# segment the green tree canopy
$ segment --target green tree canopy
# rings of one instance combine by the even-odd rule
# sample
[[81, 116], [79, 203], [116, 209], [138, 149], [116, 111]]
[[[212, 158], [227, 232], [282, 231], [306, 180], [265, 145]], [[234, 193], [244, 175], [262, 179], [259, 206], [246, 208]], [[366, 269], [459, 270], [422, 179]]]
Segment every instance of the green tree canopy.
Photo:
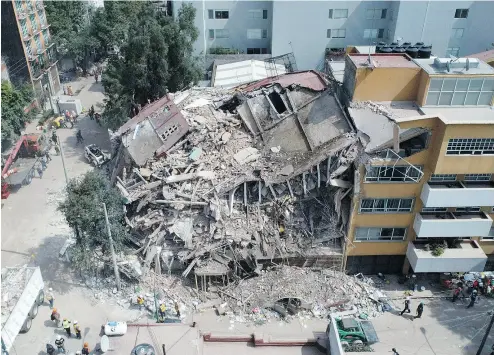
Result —
[[146, 104], [148, 99], [154, 100], [165, 95], [167, 91], [178, 91], [197, 81], [200, 77], [201, 72], [193, 55], [193, 44], [198, 36], [198, 30], [194, 27], [195, 9], [192, 5], [183, 5], [179, 11], [177, 18], [162, 16], [156, 12], [155, 8], [148, 3], [144, 3], [138, 15], [135, 23], [131, 24], [125, 42], [121, 47], [121, 55], [111, 59], [106, 71], [103, 76], [103, 83], [107, 97], [105, 109], [103, 116], [107, 125], [111, 129], [117, 129], [129, 118], [131, 104]]
[[1, 86], [1, 102], [2, 106], [1, 115], [1, 130], [2, 148], [18, 136], [24, 128], [26, 123], [33, 118], [33, 112], [25, 112], [25, 108], [32, 103], [34, 96], [31, 88], [27, 85], [21, 88], [17, 88], [7, 81], [2, 81]]
[[106, 203], [111, 229], [112, 237], [116, 251], [121, 250], [127, 234], [124, 219], [125, 215], [123, 208], [125, 202], [119, 191], [111, 185], [106, 176], [96, 170], [86, 173], [80, 180], [71, 180], [67, 187], [67, 198], [57, 207], [63, 214], [69, 225], [76, 232], [76, 241], [74, 257], [74, 263], [83, 269], [90, 270], [94, 264], [94, 248], [102, 247], [103, 254], [109, 256], [110, 252], [104, 212], [102, 203]]

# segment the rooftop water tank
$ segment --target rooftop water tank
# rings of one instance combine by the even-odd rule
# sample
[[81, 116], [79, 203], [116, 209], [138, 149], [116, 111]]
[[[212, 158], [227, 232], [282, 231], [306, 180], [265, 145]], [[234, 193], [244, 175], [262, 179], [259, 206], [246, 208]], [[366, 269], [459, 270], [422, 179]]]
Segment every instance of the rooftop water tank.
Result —
[[402, 47], [407, 47], [411, 46], [411, 42], [404, 42], [402, 45]]
[[416, 44], [414, 46], [419, 48], [423, 46], [425, 44], [422, 42], [416, 42]]
[[401, 47], [397, 47], [393, 48], [393, 53], [405, 53], [406, 49], [405, 51], [405, 48]]
[[387, 46], [386, 47], [382, 47], [380, 50], [380, 53], [385, 53], [387, 54], [392, 53], [393, 49], [391, 47]]
[[418, 57], [418, 53], [419, 49], [415, 47], [408, 47], [406, 50], [406, 54], [407, 54], [412, 58], [416, 58]]
[[418, 58], [420, 58], [427, 59], [431, 57], [431, 48], [420, 48], [418, 51]]

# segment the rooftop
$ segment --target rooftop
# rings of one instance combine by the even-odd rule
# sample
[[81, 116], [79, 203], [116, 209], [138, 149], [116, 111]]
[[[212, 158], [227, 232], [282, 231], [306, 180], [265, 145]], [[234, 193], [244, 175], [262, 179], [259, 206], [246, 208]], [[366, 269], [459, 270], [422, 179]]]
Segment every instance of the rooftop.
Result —
[[[448, 58], [443, 58], [431, 57], [426, 59], [413, 59], [414, 62], [430, 75], [455, 75], [453, 76], [462, 75], [494, 75], [494, 68], [493, 68], [484, 62], [480, 60], [475, 65], [471, 65], [467, 70], [466, 65], [466, 58], [459, 58], [455, 60]], [[452, 64], [449, 71], [445, 65], [440, 67], [435, 64], [436, 59], [442, 62], [450, 61]], [[460, 65], [464, 63], [464, 65]], [[460, 64], [458, 68], [458, 64]]]
[[241, 91], [249, 92], [271, 84], [277, 83], [284, 87], [295, 85], [299, 85], [317, 91], [324, 91], [327, 87], [327, 83], [320, 73], [314, 70], [308, 70], [310, 71], [305, 71], [290, 73], [277, 77], [272, 77], [261, 80], [238, 88], [243, 90]]
[[[372, 65], [376, 68], [419, 68], [419, 66], [411, 60], [408, 56], [401, 54], [371, 54]], [[349, 54], [348, 56], [353, 63], [354, 63], [356, 67], [368, 67], [368, 62], [369, 54]]]
[[345, 65], [345, 61], [328, 61], [327, 63], [331, 72], [336, 80], [342, 83], [344, 78]]
[[277, 75], [281, 75], [287, 73], [284, 65], [269, 63], [262, 61], [252, 60], [243, 61], [225, 64], [217, 64], [215, 63], [213, 71], [212, 84], [213, 88], [218, 86], [228, 88], [234, 87], [242, 84], [247, 83]]
[[474, 54], [467, 56], [465, 57], [470, 58], [476, 58], [482, 61], [487, 63], [494, 62], [494, 49], [483, 52]]

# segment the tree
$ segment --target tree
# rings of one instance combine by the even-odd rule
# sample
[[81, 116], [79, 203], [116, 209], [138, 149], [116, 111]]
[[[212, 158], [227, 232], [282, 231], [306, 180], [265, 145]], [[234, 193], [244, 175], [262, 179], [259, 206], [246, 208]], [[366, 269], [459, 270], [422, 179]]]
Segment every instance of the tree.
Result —
[[198, 36], [198, 30], [194, 27], [195, 8], [189, 4], [181, 6], [176, 19], [159, 15], [151, 4], [144, 3], [134, 23], [130, 25], [125, 42], [120, 49], [121, 55], [111, 59], [103, 78], [103, 83], [107, 97], [103, 117], [108, 127], [114, 130], [121, 126], [131, 115], [131, 106], [145, 105], [149, 99], [153, 100], [164, 96], [167, 91], [178, 91], [197, 81], [200, 77], [201, 72], [193, 55], [193, 44]]
[[111, 233], [116, 251], [121, 250], [127, 235], [124, 219], [125, 215], [123, 208], [125, 202], [119, 191], [111, 185], [107, 177], [97, 171], [87, 172], [80, 180], [71, 180], [67, 187], [67, 198], [57, 207], [63, 214], [70, 227], [76, 232], [76, 242], [73, 255], [73, 263], [83, 270], [90, 270], [94, 268], [95, 252], [100, 246], [104, 256], [110, 256], [109, 239], [107, 233], [104, 212], [101, 204], [106, 202], [111, 228]]
[[26, 85], [20, 88], [16, 88], [9, 81], [2, 81], [1, 86], [1, 102], [2, 106], [1, 115], [1, 130], [2, 148], [9, 143], [19, 135], [20, 135], [25, 126], [26, 122], [30, 121], [34, 115], [33, 111], [26, 112], [28, 107], [32, 102], [34, 98], [33, 92], [29, 85]]

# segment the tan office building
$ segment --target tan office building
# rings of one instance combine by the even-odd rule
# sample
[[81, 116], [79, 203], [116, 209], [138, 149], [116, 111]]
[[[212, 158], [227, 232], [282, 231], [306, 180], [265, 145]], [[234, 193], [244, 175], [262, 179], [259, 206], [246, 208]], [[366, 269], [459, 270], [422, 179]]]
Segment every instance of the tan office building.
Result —
[[345, 61], [344, 87], [349, 107], [348, 111], [365, 146], [364, 158], [355, 171], [355, 185], [345, 247], [345, 269], [349, 272], [374, 273], [378, 272], [395, 273], [412, 271], [426, 273], [494, 270], [494, 111], [493, 107], [494, 87], [494, 68], [479, 60], [461, 58], [454, 61], [444, 58], [413, 59], [403, 54], [374, 54], [370, 56], [363, 54], [349, 54]]

